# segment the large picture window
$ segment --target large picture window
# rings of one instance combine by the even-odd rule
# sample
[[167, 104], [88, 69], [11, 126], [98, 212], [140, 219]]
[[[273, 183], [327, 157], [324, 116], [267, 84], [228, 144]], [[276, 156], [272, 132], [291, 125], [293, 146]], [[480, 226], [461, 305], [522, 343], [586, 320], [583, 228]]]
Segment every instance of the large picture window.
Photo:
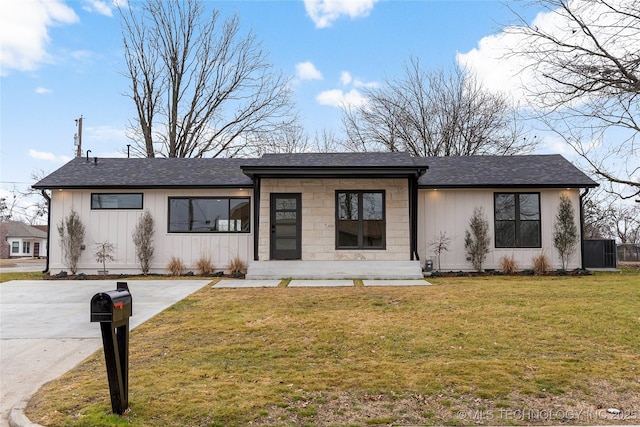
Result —
[[336, 249], [385, 249], [385, 191], [336, 191]]
[[169, 198], [169, 232], [173, 233], [184, 232], [202, 233], [221, 232], [250, 232], [250, 198], [238, 198], [218, 197], [216, 198]]
[[108, 209], [143, 209], [143, 193], [91, 193], [91, 210]]
[[498, 248], [506, 248], [510, 247], [521, 248], [541, 248], [540, 193], [494, 193], [495, 219], [495, 246]]

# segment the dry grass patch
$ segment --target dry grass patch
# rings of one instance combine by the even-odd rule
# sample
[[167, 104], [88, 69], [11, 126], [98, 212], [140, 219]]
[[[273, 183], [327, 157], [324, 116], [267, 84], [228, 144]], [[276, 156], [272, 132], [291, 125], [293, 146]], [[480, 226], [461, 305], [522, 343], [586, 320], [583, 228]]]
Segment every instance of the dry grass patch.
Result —
[[[27, 411], [32, 420], [47, 425], [166, 425], [170, 426], [255, 425], [373, 425], [564, 424], [637, 423], [640, 406], [639, 362], [640, 342], [636, 335], [640, 324], [640, 273], [583, 277], [513, 277], [445, 278], [433, 280], [434, 286], [394, 288], [339, 288], [203, 289], [133, 331], [131, 341], [130, 398], [131, 411], [124, 417], [111, 416], [104, 362], [100, 353], [38, 392]], [[628, 419], [609, 420], [595, 415], [598, 409], [618, 407]]]
[[41, 272], [0, 272], [0, 283], [8, 282], [15, 280], [41, 280], [44, 278], [44, 274]]

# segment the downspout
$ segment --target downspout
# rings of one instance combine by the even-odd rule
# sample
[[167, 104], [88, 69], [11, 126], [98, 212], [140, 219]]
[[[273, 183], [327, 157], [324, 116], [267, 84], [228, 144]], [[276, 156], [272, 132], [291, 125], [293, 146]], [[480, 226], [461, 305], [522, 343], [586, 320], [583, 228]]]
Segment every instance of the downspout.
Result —
[[259, 261], [259, 223], [260, 201], [260, 194], [261, 190], [260, 187], [261, 181], [259, 176], [255, 176], [254, 179], [253, 193], [254, 207], [253, 218], [254, 228], [253, 226], [254, 238], [254, 261]]
[[580, 218], [580, 236], [581, 258], [581, 269], [585, 270], [585, 262], [584, 229], [584, 209], [583, 198], [589, 193], [589, 188], [585, 188], [584, 193], [581, 193], [579, 197], [580, 210], [579, 214]]
[[45, 269], [41, 273], [45, 274], [49, 272], [50, 249], [51, 233], [51, 199], [44, 189], [40, 192], [47, 201], [47, 212], [48, 218], [47, 222], [48, 226], [47, 231], [47, 240], [46, 247], [47, 253], [45, 265]]
[[418, 218], [417, 212], [418, 202], [417, 203], [418, 193], [417, 189], [418, 187], [418, 180], [417, 176], [411, 176], [409, 179], [409, 211], [410, 233], [410, 260], [420, 260], [417, 247], [417, 234], [418, 228], [417, 224]]

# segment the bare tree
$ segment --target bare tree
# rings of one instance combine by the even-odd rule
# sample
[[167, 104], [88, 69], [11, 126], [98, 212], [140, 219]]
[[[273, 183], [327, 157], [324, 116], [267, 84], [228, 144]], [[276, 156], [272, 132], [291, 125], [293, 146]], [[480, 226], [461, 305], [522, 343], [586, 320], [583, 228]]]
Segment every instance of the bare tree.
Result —
[[146, 0], [139, 8], [120, 7], [127, 76], [131, 81], [129, 96], [136, 106], [137, 116], [130, 124], [130, 137], [134, 142], [134, 152], [149, 157], [160, 155], [170, 157], [234, 156], [240, 152], [249, 141], [248, 135], [264, 135], [294, 120], [288, 80], [280, 73], [274, 72], [267, 60], [267, 55], [253, 33], [241, 36], [238, 16], [233, 16], [221, 23], [219, 11], [215, 10], [207, 14], [201, 0], [180, 0], [176, 1]]
[[625, 201], [621, 201], [618, 196], [613, 194], [602, 191], [597, 191], [588, 194], [584, 201], [584, 230], [585, 238], [592, 239], [615, 239], [618, 243], [625, 244], [635, 244], [640, 243], [640, 205], [629, 203]]
[[508, 26], [505, 31], [517, 37], [520, 42], [510, 55], [524, 59], [528, 66], [523, 70], [532, 74], [537, 81], [527, 86], [538, 109], [538, 116], [582, 157], [593, 172], [611, 184], [610, 190], [627, 199], [640, 194], [640, 163], [639, 159], [640, 111], [639, 99], [640, 89], [640, 0], [536, 0], [532, 3], [552, 12], [548, 21], [555, 23], [544, 27], [530, 24], [518, 14], [518, 25]]
[[428, 71], [422, 68], [418, 59], [413, 57], [404, 65], [404, 74], [401, 78], [388, 80], [380, 87], [367, 88], [364, 93], [367, 101], [360, 106], [343, 108], [343, 123], [349, 142], [356, 151], [407, 151], [416, 156], [443, 156], [489, 154], [509, 155], [532, 151], [533, 144], [525, 138], [514, 109], [505, 97], [485, 90], [471, 73], [457, 65], [452, 71]]
[[632, 205], [623, 205], [613, 210], [612, 217], [615, 229], [615, 236], [620, 243], [625, 244], [634, 244], [640, 243], [640, 206]]
[[11, 197], [0, 197], [0, 221], [5, 222], [14, 219], [14, 210], [17, 204], [18, 200], [16, 196], [15, 192], [11, 192]]
[[612, 198], [616, 197], [610, 194], [606, 194], [603, 190], [598, 189], [594, 192], [589, 192], [583, 201], [583, 216], [584, 238], [589, 239], [604, 239], [613, 237], [611, 232], [613, 221], [612, 222], [614, 208]]
[[293, 123], [282, 127], [278, 130], [267, 135], [256, 135], [249, 154], [254, 155], [259, 157], [263, 154], [268, 153], [299, 153], [312, 151], [312, 142], [306, 133], [303, 127], [296, 123]]
[[336, 135], [329, 130], [323, 129], [310, 136], [301, 125], [296, 122], [283, 125], [282, 127], [266, 135], [256, 135], [253, 139], [253, 143], [247, 145], [242, 154], [252, 157], [256, 156], [259, 157], [266, 153], [293, 153], [316, 152], [334, 152], [343, 150], [345, 145]]

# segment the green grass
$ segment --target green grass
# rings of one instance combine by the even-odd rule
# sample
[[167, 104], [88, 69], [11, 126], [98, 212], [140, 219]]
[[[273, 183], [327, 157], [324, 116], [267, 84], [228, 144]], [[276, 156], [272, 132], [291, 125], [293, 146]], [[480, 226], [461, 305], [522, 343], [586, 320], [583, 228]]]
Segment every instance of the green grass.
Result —
[[44, 278], [44, 274], [41, 272], [0, 272], [0, 283], [16, 280], [41, 280]]
[[[129, 413], [122, 417], [111, 415], [103, 356], [101, 351], [64, 376], [42, 388], [32, 400], [27, 413], [33, 421], [47, 425], [96, 426], [124, 425], [139, 426], [162, 425], [172, 426], [257, 425], [374, 425], [379, 424], [466, 425], [473, 421], [460, 414], [492, 414], [486, 422], [496, 425], [525, 424], [529, 421], [498, 417], [525, 408], [600, 408], [624, 404], [628, 408], [640, 409], [640, 383], [638, 379], [640, 344], [640, 273], [633, 271], [622, 274], [601, 274], [585, 277], [513, 277], [439, 278], [430, 287], [382, 288], [340, 288], [202, 289], [133, 331], [131, 337]], [[589, 420], [568, 419], [564, 424], [586, 424]]]

